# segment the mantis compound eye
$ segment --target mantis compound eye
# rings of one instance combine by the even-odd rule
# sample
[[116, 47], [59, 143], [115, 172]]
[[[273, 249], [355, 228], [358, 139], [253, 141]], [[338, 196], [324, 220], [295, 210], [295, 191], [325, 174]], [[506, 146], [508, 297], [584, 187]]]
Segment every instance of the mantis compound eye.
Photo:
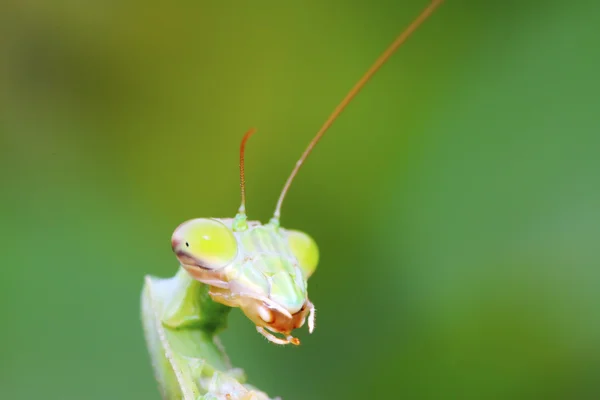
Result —
[[319, 259], [319, 251], [316, 242], [307, 234], [303, 232], [294, 230], [290, 230], [287, 237], [288, 243], [292, 252], [298, 261], [306, 279], [308, 279], [316, 269]]
[[217, 269], [223, 267], [231, 262], [237, 254], [237, 241], [231, 230], [217, 219], [200, 218], [187, 221], [181, 224], [173, 233], [171, 241], [173, 250], [182, 265], [200, 267], [206, 269]]

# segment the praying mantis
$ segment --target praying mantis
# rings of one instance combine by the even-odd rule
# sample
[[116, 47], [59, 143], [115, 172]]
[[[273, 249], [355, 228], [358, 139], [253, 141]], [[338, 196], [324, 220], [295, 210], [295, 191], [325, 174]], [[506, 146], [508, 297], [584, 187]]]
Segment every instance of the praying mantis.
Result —
[[279, 198], [272, 218], [264, 225], [257, 221], [249, 221], [246, 214], [244, 159], [246, 143], [256, 130], [252, 128], [243, 136], [240, 147], [240, 172], [241, 204], [234, 218], [196, 218], [184, 222], [176, 228], [172, 235], [171, 246], [181, 266], [192, 278], [209, 286], [209, 294], [214, 301], [230, 307], [239, 307], [256, 326], [256, 330], [272, 343], [283, 345], [300, 345], [300, 340], [292, 335], [293, 331], [303, 326], [307, 319], [309, 332], [313, 333], [315, 326], [315, 307], [308, 297], [308, 280], [316, 270], [319, 260], [319, 251], [315, 240], [306, 233], [281, 227], [280, 222], [282, 203], [296, 175], [316, 145], [336, 119], [367, 82], [408, 38], [434, 11], [445, 0], [433, 0], [421, 13], [395, 40], [375, 62], [338, 105], [312, 140], [297, 162], [285, 184]]

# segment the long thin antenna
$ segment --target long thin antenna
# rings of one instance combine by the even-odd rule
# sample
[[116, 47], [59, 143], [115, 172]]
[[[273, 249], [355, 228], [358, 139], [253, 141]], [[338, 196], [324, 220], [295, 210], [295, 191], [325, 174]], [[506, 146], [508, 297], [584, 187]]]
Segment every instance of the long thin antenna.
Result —
[[406, 40], [433, 12], [445, 0], [433, 0], [429, 5], [395, 40], [375, 62], [365, 74], [356, 84], [336, 108], [312, 140], [296, 164], [285, 184], [277, 203], [275, 212], [273, 218], [273, 222], [278, 223], [280, 217], [282, 204], [292, 182], [301, 167], [308, 156], [327, 130], [335, 120], [375, 73]]
[[239, 214], [245, 217], [245, 204], [246, 200], [245, 191], [245, 175], [244, 166], [245, 148], [247, 140], [256, 132], [256, 128], [252, 128], [246, 132], [242, 139], [240, 147], [240, 177], [241, 199], [241, 204], [238, 210], [238, 214]]

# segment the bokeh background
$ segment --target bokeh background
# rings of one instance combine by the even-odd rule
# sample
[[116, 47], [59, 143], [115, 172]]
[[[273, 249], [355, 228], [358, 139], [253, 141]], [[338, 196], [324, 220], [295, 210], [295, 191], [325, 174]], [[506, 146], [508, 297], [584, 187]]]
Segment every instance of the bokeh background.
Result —
[[[221, 336], [235, 365], [245, 369], [253, 385], [285, 399], [600, 399], [600, 51], [600, 5], [591, 1], [471, 1], [447, 1], [389, 62], [334, 125], [300, 173], [284, 204], [282, 225], [310, 232], [321, 246], [321, 265], [308, 286], [318, 310], [315, 334], [302, 331], [300, 348], [272, 346], [261, 337], [238, 309], [231, 312], [229, 329]], [[427, 0], [195, 2], [48, 2], [7, 0], [0, 5], [0, 316], [0, 397], [4, 399], [158, 399], [139, 319], [139, 298], [144, 275], [173, 276], [177, 267], [168, 239], [179, 222], [195, 217], [231, 217], [238, 207], [238, 140], [249, 127], [259, 128], [247, 150], [248, 216], [266, 221], [272, 212], [281, 187], [304, 147], [341, 98], [398, 33], [422, 10]]]

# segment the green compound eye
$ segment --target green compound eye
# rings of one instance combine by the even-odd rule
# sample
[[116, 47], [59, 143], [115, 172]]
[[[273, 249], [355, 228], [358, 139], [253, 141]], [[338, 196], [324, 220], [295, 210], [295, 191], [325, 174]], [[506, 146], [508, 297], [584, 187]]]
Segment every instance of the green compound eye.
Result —
[[319, 261], [319, 253], [317, 243], [308, 235], [299, 231], [290, 230], [288, 233], [288, 242], [291, 249], [305, 275], [305, 278], [308, 279], [316, 269]]
[[172, 236], [172, 247], [182, 265], [194, 266], [198, 266], [209, 269], [217, 269], [223, 267], [231, 262], [237, 254], [237, 241], [231, 230], [218, 220], [201, 218], [187, 221], [180, 225], [175, 231]]

